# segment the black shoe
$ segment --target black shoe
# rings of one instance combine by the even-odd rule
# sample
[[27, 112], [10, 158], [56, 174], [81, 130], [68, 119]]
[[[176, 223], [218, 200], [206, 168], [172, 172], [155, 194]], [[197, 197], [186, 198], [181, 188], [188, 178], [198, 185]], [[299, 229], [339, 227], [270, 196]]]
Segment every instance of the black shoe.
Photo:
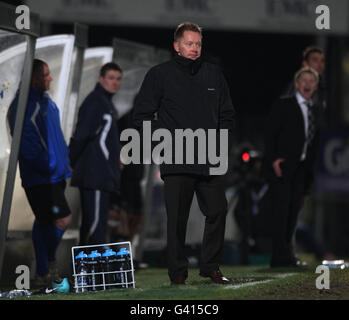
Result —
[[273, 268], [305, 268], [307, 267], [307, 263], [298, 259], [291, 259], [293, 260], [283, 261], [273, 261], [270, 263], [270, 267]]
[[171, 285], [185, 285], [185, 280], [186, 280], [185, 276], [181, 275], [176, 276], [171, 282]]
[[208, 272], [200, 272], [200, 276], [204, 277], [208, 277], [211, 278], [212, 281], [217, 284], [230, 284], [231, 282], [231, 280], [223, 276], [220, 270], [219, 269], [214, 271]]

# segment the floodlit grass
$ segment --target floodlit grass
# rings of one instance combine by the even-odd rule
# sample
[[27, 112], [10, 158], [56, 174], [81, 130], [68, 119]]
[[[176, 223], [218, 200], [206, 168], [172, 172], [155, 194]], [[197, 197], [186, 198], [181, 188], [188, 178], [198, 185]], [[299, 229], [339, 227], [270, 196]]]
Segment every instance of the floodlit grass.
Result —
[[315, 273], [316, 265], [311, 265], [308, 269], [300, 271], [296, 269], [271, 269], [267, 266], [227, 267], [221, 267], [223, 274], [233, 280], [232, 285], [226, 286], [213, 284], [210, 279], [199, 277], [199, 269], [190, 269], [186, 286], [171, 286], [166, 269], [160, 269], [152, 268], [135, 272], [136, 288], [110, 290], [95, 292], [43, 295], [31, 296], [28, 300], [63, 300], [265, 300], [288, 300], [349, 299], [349, 270], [330, 269], [330, 290], [318, 290], [315, 285], [316, 278], [320, 275]]

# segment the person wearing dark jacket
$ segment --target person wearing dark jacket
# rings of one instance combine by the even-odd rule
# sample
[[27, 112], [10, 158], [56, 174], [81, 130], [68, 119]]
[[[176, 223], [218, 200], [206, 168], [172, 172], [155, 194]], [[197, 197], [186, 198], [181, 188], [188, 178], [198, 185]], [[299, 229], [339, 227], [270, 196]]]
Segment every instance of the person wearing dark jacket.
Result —
[[114, 63], [107, 63], [101, 68], [99, 78], [95, 88], [86, 98], [83, 102], [79, 110], [78, 119], [75, 131], [70, 142], [70, 154], [71, 166], [73, 170], [71, 185], [79, 187], [81, 199], [82, 213], [82, 220], [80, 230], [80, 245], [97, 244], [105, 243], [106, 237], [106, 229], [111, 193], [119, 191], [120, 177], [120, 148], [119, 133], [116, 120], [116, 111], [111, 100], [113, 95], [119, 90], [121, 81], [122, 73], [121, 67]]
[[318, 75], [316, 71], [308, 66], [299, 70], [295, 76], [295, 82], [296, 92], [295, 96], [280, 99], [273, 107], [266, 124], [265, 159], [263, 171], [269, 182], [272, 200], [272, 216], [273, 222], [271, 267], [280, 267], [299, 266], [303, 263], [295, 255], [292, 241], [296, 226], [297, 218], [300, 208], [305, 188], [307, 173], [314, 167], [317, 146], [319, 126], [319, 109], [313, 105], [312, 97], [317, 87], [318, 81]]
[[[59, 110], [46, 91], [50, 89], [51, 76], [49, 67], [46, 62], [34, 58], [30, 91], [24, 121], [18, 160], [21, 179], [28, 201], [35, 216], [32, 233], [36, 262], [36, 276], [34, 280], [36, 286], [48, 285], [50, 281], [59, 279], [56, 260], [56, 251], [65, 231], [71, 220], [71, 212], [65, 197], [64, 191], [66, 186], [66, 179], [71, 177], [69, 161], [69, 151], [63, 135], [60, 123]], [[14, 129], [18, 100], [18, 93], [9, 108], [8, 117], [9, 125], [12, 135]]]
[[[235, 112], [231, 100], [228, 86], [223, 75], [218, 66], [212, 64], [202, 60], [201, 55], [202, 32], [198, 25], [188, 22], [178, 25], [174, 35], [174, 43], [175, 55], [173, 59], [151, 68], [146, 75], [136, 100], [133, 118], [135, 127], [142, 131], [144, 121], [151, 121], [152, 130], [163, 128], [168, 130], [174, 136], [176, 129], [183, 129], [200, 130], [206, 134], [210, 128], [214, 130], [225, 129], [228, 133], [228, 150], [231, 143]], [[168, 272], [172, 284], [184, 285], [188, 274], [188, 261], [184, 253], [186, 229], [191, 204], [195, 192], [201, 210], [206, 218], [202, 249], [200, 269], [200, 275], [204, 277], [210, 277], [213, 282], [221, 284], [230, 283], [230, 280], [224, 277], [219, 268], [219, 264], [223, 247], [227, 206], [223, 181], [224, 175], [211, 175], [212, 164], [201, 161], [208, 153], [199, 153], [196, 148], [187, 152], [192, 152], [194, 163], [162, 163], [160, 167], [161, 176], [164, 181], [165, 201], [167, 213], [167, 234]], [[176, 159], [176, 154], [172, 151], [172, 158]]]
[[[321, 133], [330, 123], [330, 108], [328, 104], [328, 87], [325, 78], [325, 56], [324, 52], [321, 48], [314, 46], [307, 46], [303, 52], [302, 67], [312, 67], [319, 75], [319, 81], [317, 90], [314, 93], [312, 97], [313, 106], [317, 109], [317, 114], [318, 132], [315, 141], [312, 145], [316, 145], [320, 143]], [[318, 257], [322, 255], [318, 253], [326, 250], [320, 248], [326, 247], [319, 242], [314, 235], [313, 228], [306, 219], [304, 219], [306, 210], [302, 210], [307, 207], [307, 203], [311, 203], [315, 172], [315, 166], [312, 167], [308, 168], [306, 175], [304, 192], [298, 220], [298, 226], [295, 235], [296, 244], [309, 249], [309, 239], [312, 239], [313, 246], [310, 246], [310, 248], [316, 248], [315, 251]], [[290, 82], [286, 89], [282, 94], [281, 97], [294, 97], [297, 91], [294, 84], [294, 80]], [[306, 211], [316, 220], [316, 214], [314, 209]], [[327, 254], [324, 253], [324, 256], [332, 256]]]
[[[313, 95], [312, 100], [314, 105], [322, 111], [328, 113], [327, 98], [327, 87], [326, 82], [324, 78], [325, 68], [325, 56], [323, 51], [320, 47], [310, 46], [303, 51], [302, 67], [310, 67], [314, 69], [319, 75], [319, 79], [318, 88]], [[291, 97], [296, 94], [296, 90], [293, 79], [292, 80], [282, 94], [281, 97]], [[328, 119], [320, 119], [324, 122]], [[324, 125], [326, 123], [321, 123]]]

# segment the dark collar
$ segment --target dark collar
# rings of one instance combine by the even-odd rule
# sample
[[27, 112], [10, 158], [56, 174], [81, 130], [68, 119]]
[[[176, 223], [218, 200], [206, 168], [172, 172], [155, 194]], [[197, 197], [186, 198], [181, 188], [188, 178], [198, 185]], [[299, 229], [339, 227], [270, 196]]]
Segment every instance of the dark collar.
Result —
[[33, 87], [31, 87], [30, 90], [30, 96], [33, 98], [42, 100], [41, 99], [44, 97], [45, 91], [43, 91]]
[[201, 56], [195, 60], [190, 59], [180, 56], [177, 54], [176, 54], [173, 59], [181, 68], [192, 75], [196, 74], [199, 70], [201, 66], [202, 62]]
[[96, 90], [102, 93], [110, 100], [111, 100], [111, 99], [114, 94], [111, 93], [106, 90], [101, 86], [99, 82], [98, 81], [95, 87], [95, 91]]

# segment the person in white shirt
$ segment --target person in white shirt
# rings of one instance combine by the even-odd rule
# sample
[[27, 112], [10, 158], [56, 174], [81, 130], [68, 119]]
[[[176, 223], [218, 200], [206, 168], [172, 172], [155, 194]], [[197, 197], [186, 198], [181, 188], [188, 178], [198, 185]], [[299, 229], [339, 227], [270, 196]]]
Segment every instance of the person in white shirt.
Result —
[[298, 214], [304, 194], [306, 180], [315, 162], [317, 133], [318, 123], [317, 125], [318, 111], [313, 105], [312, 97], [317, 88], [319, 79], [318, 73], [310, 67], [304, 67], [295, 74], [295, 81], [296, 95], [279, 99], [273, 107], [267, 121], [265, 147], [265, 159], [263, 170], [270, 184], [273, 223], [271, 267], [278, 267], [301, 266], [301, 262], [295, 255], [292, 241], [296, 226]]

